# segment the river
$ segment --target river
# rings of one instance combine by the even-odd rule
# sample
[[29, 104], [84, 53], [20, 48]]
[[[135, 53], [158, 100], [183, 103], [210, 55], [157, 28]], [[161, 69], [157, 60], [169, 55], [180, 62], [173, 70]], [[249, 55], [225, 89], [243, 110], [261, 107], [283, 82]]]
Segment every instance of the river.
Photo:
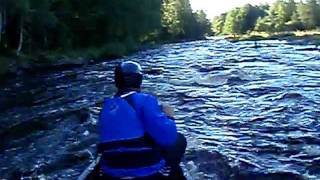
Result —
[[[320, 49], [316, 50], [315, 46], [294, 44], [285, 41], [269, 40], [255, 42], [245, 41], [233, 43], [220, 38], [207, 40], [164, 45], [157, 49], [146, 50], [124, 58], [73, 69], [35, 74], [31, 76], [22, 76], [9, 80], [1, 85], [0, 109], [1, 145], [0, 174], [3, 179], [15, 179], [19, 177], [37, 177], [41, 179], [75, 179], [95, 155], [95, 145], [98, 139], [96, 125], [103, 98], [110, 96], [116, 91], [113, 85], [113, 68], [118, 61], [129, 60], [140, 62], [147, 73], [143, 85], [144, 91], [157, 95], [162, 101], [175, 107], [176, 119], [179, 130], [188, 137], [188, 152], [203, 150], [210, 152], [217, 151], [227, 158], [230, 165], [244, 171], [261, 173], [284, 172], [302, 175], [308, 179], [320, 179]], [[209, 170], [200, 173], [208, 179], [215, 179]], [[184, 167], [187, 172], [190, 162], [186, 162]]]

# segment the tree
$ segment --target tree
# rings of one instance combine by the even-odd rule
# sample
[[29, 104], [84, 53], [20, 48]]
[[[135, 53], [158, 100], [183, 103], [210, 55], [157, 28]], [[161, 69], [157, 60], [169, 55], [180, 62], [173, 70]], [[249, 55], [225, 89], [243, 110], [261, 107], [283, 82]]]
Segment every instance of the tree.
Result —
[[253, 30], [260, 31], [271, 32], [278, 32], [290, 30], [298, 30], [313, 29], [320, 26], [320, 0], [310, 0], [302, 1], [298, 3], [294, 0], [276, 0], [271, 6], [265, 5], [253, 6], [249, 4], [242, 7], [233, 9], [223, 16], [222, 15], [214, 18], [212, 23], [212, 27], [213, 31], [219, 34], [223, 33], [226, 34], [240, 34], [247, 33]]
[[315, 5], [314, 14], [315, 12], [314, 16], [315, 14], [315, 20], [314, 18], [315, 23], [318, 28], [320, 27], [320, 0], [317, 0]]
[[285, 28], [285, 24], [287, 21], [289, 16], [290, 19], [290, 13], [285, 10], [287, 10], [286, 5], [286, 3], [282, 0], [278, 0], [271, 6], [269, 14], [269, 19], [272, 23], [271, 24], [272, 28], [273, 28], [277, 31], [283, 31]]
[[307, 0], [306, 3], [300, 2], [297, 7], [297, 11], [301, 20], [306, 28], [307, 29], [312, 29], [318, 26], [318, 27], [320, 26], [319, 22], [320, 18], [320, 4], [318, 4], [316, 0]]
[[249, 4], [248, 4], [243, 7], [244, 18], [243, 27], [242, 31], [244, 32], [251, 31], [253, 30], [256, 24], [259, 17], [263, 17], [266, 16], [267, 13], [266, 12], [263, 8], [262, 6], [261, 8], [258, 6], [253, 6]]
[[8, 41], [6, 42], [7, 46], [8, 46], [13, 49], [16, 49], [16, 54], [19, 55], [22, 49], [24, 41], [25, 29], [25, 25], [28, 20], [29, 16], [28, 17], [30, 10], [29, 1], [27, 0], [6, 0], [4, 3], [7, 5], [6, 10], [7, 8], [8, 18], [7, 16], [8, 23], [6, 27], [6, 36], [8, 37]]
[[297, 12], [294, 12], [292, 15], [291, 20], [288, 22], [286, 24], [288, 30], [294, 30], [292, 31], [299, 30], [303, 30], [304, 28], [303, 23], [302, 23], [300, 18]]
[[276, 32], [288, 30], [298, 29], [302, 29], [301, 22], [298, 12], [297, 14], [297, 5], [294, 0], [278, 0], [274, 3], [273, 3], [268, 12], [268, 14], [265, 18], [261, 18], [257, 23], [255, 29], [259, 31]]
[[168, 37], [172, 39], [179, 38], [184, 38], [191, 39], [200, 38], [210, 31], [208, 27], [210, 27], [204, 11], [200, 11], [196, 13], [193, 13], [189, 0], [164, 0], [162, 7], [162, 16], [163, 34]]
[[195, 29], [197, 29], [198, 30], [197, 35], [198, 33], [198, 37], [200, 37], [206, 35], [210, 35], [212, 33], [211, 28], [211, 24], [208, 18], [207, 17], [206, 13], [202, 10], [199, 10], [201, 11], [197, 11], [194, 15], [196, 20], [196, 25]]
[[50, 10], [50, 2], [47, 0], [30, 0], [30, 17], [28, 22], [26, 22], [28, 27], [27, 32], [28, 36], [32, 39], [31, 42], [30, 46], [34, 49], [36, 48], [41, 49], [48, 48], [49, 46], [49, 40], [52, 41], [52, 37], [50, 33], [51, 29], [55, 28], [56, 24], [57, 24], [57, 20], [53, 13]]
[[292, 20], [292, 18], [297, 18], [295, 19], [299, 18], [296, 16], [298, 16], [297, 11], [297, 6], [295, 1], [293, 0], [288, 0], [287, 4], [286, 2], [285, 10], [286, 14], [285, 21], [287, 22]]
[[181, 17], [179, 14], [179, 10], [177, 6], [178, 1], [172, 0], [165, 0], [163, 1], [162, 10], [162, 24], [165, 29], [166, 32], [172, 36], [175, 37], [183, 33], [183, 28], [182, 24]]
[[241, 16], [238, 15], [240, 11], [240, 8], [236, 8], [232, 10], [227, 14], [226, 19], [224, 26], [224, 31], [222, 31], [226, 34], [231, 34], [235, 35], [236, 34], [240, 34], [241, 32], [241, 26], [240, 22]]
[[251, 4], [246, 4], [245, 6], [238, 8], [236, 8], [227, 13], [226, 15], [222, 15], [213, 19], [213, 30], [221, 34], [222, 32], [225, 34], [242, 34], [247, 33], [253, 30], [254, 30], [255, 27], [258, 19], [267, 15], [266, 10], [267, 10], [269, 6], [265, 5], [255, 6], [249, 5]]
[[216, 34], [222, 34], [224, 30], [224, 26], [227, 14], [225, 13], [221, 14], [220, 16], [216, 16], [213, 20], [212, 25], [212, 31]]
[[[189, 0], [92, 0], [0, 0], [0, 48], [1, 52], [8, 52], [15, 51], [18, 56], [20, 53], [37, 54], [49, 50], [67, 51], [73, 49], [91, 48], [118, 47], [125, 51], [147, 41], [152, 41], [161, 38], [175, 39], [182, 38], [199, 38], [208, 33], [209, 23], [204, 12], [192, 12]], [[167, 33], [168, 36], [162, 36]]]
[[182, 25], [183, 29], [183, 33], [181, 37], [191, 38], [195, 38], [193, 37], [197, 35], [195, 34], [194, 33], [193, 28], [196, 23], [196, 20], [194, 14], [192, 13], [192, 9], [189, 0], [178, 0], [177, 7]]
[[272, 26], [272, 22], [270, 21], [269, 17], [265, 17], [261, 18], [261, 16], [257, 21], [255, 28], [256, 31], [263, 32], [274, 32], [274, 30]]

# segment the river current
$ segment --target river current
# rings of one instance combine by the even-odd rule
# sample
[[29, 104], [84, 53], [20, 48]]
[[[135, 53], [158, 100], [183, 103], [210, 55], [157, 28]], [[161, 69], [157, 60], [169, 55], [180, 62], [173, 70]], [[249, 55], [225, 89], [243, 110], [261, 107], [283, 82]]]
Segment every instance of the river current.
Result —
[[[13, 179], [20, 177], [36, 177], [44, 179], [75, 179], [88, 164], [95, 154], [95, 145], [98, 140], [96, 125], [103, 98], [110, 96], [116, 91], [113, 85], [113, 69], [116, 63], [126, 60], [136, 61], [141, 63], [146, 72], [143, 87], [144, 91], [157, 95], [161, 101], [175, 107], [176, 122], [180, 131], [185, 134], [188, 140], [188, 151], [195, 150], [217, 151], [225, 156], [232, 166], [237, 166], [241, 171], [260, 172], [288, 172], [302, 175], [308, 179], [320, 179], [320, 50], [313, 45], [299, 45], [284, 41], [268, 40], [254, 42], [246, 41], [232, 43], [223, 39], [207, 40], [164, 45], [159, 48], [143, 51], [124, 58], [73, 69], [40, 73], [30, 76], [22, 76], [9, 80], [1, 85], [0, 110], [0, 133], [2, 140], [0, 147], [0, 178]], [[208, 171], [203, 173], [207, 179], [214, 179]]]

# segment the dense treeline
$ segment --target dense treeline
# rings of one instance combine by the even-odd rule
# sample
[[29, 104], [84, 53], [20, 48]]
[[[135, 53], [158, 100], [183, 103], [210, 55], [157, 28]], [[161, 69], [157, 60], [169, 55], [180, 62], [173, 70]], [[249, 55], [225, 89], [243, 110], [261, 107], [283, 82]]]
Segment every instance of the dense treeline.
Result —
[[176, 38], [181, 39], [195, 39], [200, 38], [204, 35], [210, 33], [210, 29], [211, 25], [210, 21], [206, 17], [205, 11], [199, 11], [193, 14], [190, 4], [189, 0], [163, 0], [162, 15], [162, 23], [164, 28], [163, 30], [164, 34], [163, 38], [176, 39]]
[[293, 0], [278, 0], [270, 6], [266, 5], [253, 6], [249, 4], [245, 5], [244, 7], [236, 8], [227, 13], [226, 13], [214, 18], [212, 27], [214, 32], [218, 34], [243, 34], [248, 33], [252, 31], [267, 32], [271, 33], [276, 32], [288, 31], [305, 30], [310, 30], [315, 29], [320, 27], [320, 0], [311, 0], [301, 1], [297, 2]]
[[51, 51], [63, 52], [76, 49], [85, 49], [90, 48], [103, 49], [97, 54], [100, 56], [110, 56], [120, 54], [124, 54], [130, 50], [135, 50], [139, 44], [149, 41], [172, 40], [183, 38], [200, 38], [210, 31], [210, 24], [203, 12], [193, 13], [188, 0], [0, 0], [0, 53], [3, 55], [18, 54], [36, 54], [40, 52]]
[[[110, 42], [114, 43], [119, 42], [139, 40], [144, 35], [152, 31], [159, 26], [157, 23], [161, 17], [152, 11], [159, 11], [161, 5], [159, 1], [140, 1], [139, 5], [147, 7], [143, 10], [133, 6], [132, 1], [118, 0], [111, 1], [97, 0], [5, 0], [3, 3], [0, 13], [3, 19], [1, 22], [2, 35], [1, 46], [4, 51], [15, 50], [18, 55], [22, 51], [28, 53], [34, 53], [35, 51], [78, 48], [92, 46], [99, 46]], [[148, 18], [142, 18], [139, 16], [148, 16]], [[130, 16], [123, 14], [125, 13], [131, 14]]]

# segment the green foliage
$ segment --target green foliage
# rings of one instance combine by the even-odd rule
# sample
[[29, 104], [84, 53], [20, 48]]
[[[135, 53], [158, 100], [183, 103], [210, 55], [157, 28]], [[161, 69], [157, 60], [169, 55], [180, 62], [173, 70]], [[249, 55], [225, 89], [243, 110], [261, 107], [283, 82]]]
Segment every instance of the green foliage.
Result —
[[252, 31], [253, 30], [258, 19], [258, 18], [266, 16], [266, 9], [265, 11], [266, 6], [251, 6], [249, 3], [242, 8], [243, 18], [242, 23], [244, 24], [242, 28], [242, 32]]
[[212, 25], [212, 31], [216, 34], [222, 34], [223, 32], [224, 25], [226, 18], [227, 14], [223, 13], [225, 14], [221, 14], [220, 16], [216, 16], [213, 20]]
[[297, 12], [294, 12], [292, 15], [291, 20], [286, 23], [285, 25], [287, 26], [287, 30], [295, 30], [293, 31], [300, 30], [304, 30], [304, 26]]
[[0, 59], [0, 76], [9, 71], [14, 71], [22, 67], [47, 67], [53, 64], [63, 64], [71, 63], [78, 64], [85, 63], [86, 59], [100, 59], [120, 57], [136, 51], [147, 44], [155, 44], [158, 42], [182, 39], [195, 39], [202, 38], [206, 35], [211, 33], [210, 23], [203, 11], [195, 12], [192, 11], [189, 0], [0, 0], [0, 52], [1, 56], [12, 57], [16, 61], [11, 61]]
[[272, 32], [273, 30], [272, 23], [268, 17], [264, 17], [262, 18], [260, 17], [257, 21], [255, 28], [256, 31], [265, 32]]
[[47, 51], [64, 52], [82, 50], [88, 48], [92, 57], [104, 56], [105, 57], [121, 56], [127, 53], [137, 50], [140, 44], [150, 41], [165, 39], [194, 38], [198, 38], [202, 37], [210, 32], [210, 24], [204, 12], [193, 13], [190, 4], [189, 0], [80, 0], [0, 0], [0, 53], [4, 54], [10, 51], [17, 52], [21, 52], [28, 55], [37, 55]]
[[211, 28], [211, 24], [209, 19], [207, 19], [207, 17], [206, 13], [202, 10], [198, 11], [193, 15], [195, 15], [196, 23], [197, 23], [195, 27], [195, 28], [197, 31], [196, 35], [200, 36], [204, 35], [208, 35], [212, 34]]
[[247, 33], [253, 30], [266, 32], [270, 33], [286, 31], [299, 30], [308, 30], [315, 29], [320, 27], [320, 0], [309, 0], [297, 2], [293, 0], [278, 0], [270, 6], [265, 5], [253, 6], [248, 4], [240, 8], [236, 8], [232, 10], [227, 13], [217, 17], [213, 20], [212, 27], [213, 31], [219, 34], [223, 33], [226, 34], [242, 34]]
[[240, 8], [235, 8], [237, 9], [234, 9], [227, 14], [226, 19], [224, 24], [223, 33], [226, 34], [240, 34], [241, 29], [241, 25], [240, 23], [241, 19]]
[[240, 8], [236, 8], [227, 13], [214, 18], [212, 26], [213, 31], [219, 34], [243, 34], [249, 32], [253, 30], [259, 17], [267, 16], [266, 15], [266, 9], [269, 7], [265, 5], [257, 6], [253, 6], [249, 4], [246, 5]]
[[162, 12], [162, 22], [164, 29], [164, 31], [174, 37], [178, 36], [184, 32], [183, 30], [181, 16], [179, 15], [178, 2], [179, 1], [169, 0], [165, 0], [163, 1]]
[[197, 12], [193, 14], [189, 0], [163, 0], [162, 11], [162, 20], [163, 28], [162, 30], [163, 38], [174, 39], [184, 38], [191, 39], [200, 38], [207, 34], [210, 34], [211, 30], [210, 27], [210, 23], [206, 16], [206, 14], [202, 11]]
[[315, 1], [317, 0], [309, 0], [305, 2], [301, 1], [297, 3], [293, 0], [279, 0], [274, 3], [269, 12], [269, 19], [273, 19], [272, 28], [278, 32], [282, 31], [295, 30], [308, 30], [313, 29], [320, 25], [318, 22], [320, 22], [318, 19], [320, 16], [320, 4]]
[[297, 10], [302, 22], [306, 29], [312, 29], [318, 27], [320, 27], [320, 2], [316, 3], [318, 2], [315, 0], [307, 0], [306, 3], [300, 2], [298, 5]]

